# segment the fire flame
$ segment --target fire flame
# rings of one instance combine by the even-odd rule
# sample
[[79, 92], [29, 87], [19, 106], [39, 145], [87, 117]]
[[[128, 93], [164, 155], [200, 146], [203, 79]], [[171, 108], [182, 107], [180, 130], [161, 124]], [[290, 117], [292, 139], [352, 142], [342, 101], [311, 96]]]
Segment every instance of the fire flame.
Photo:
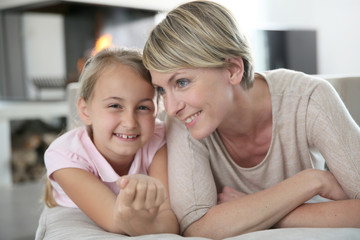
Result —
[[105, 34], [103, 35], [97, 39], [95, 46], [95, 48], [93, 50], [92, 55], [94, 55], [100, 51], [105, 48], [113, 46], [112, 45], [112, 36], [109, 34]]

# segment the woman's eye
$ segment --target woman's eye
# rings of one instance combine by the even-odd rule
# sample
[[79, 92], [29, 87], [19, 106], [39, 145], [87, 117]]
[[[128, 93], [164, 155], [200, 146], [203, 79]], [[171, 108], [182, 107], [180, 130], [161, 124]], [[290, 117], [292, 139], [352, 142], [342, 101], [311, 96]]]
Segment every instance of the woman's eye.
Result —
[[117, 104], [111, 104], [110, 103], [109, 108], [121, 108], [121, 105]]
[[185, 87], [189, 84], [189, 80], [187, 79], [180, 79], [176, 81], [176, 85], [181, 88]]
[[156, 89], [157, 91], [161, 96], [165, 94], [165, 89], [161, 87], [157, 87]]

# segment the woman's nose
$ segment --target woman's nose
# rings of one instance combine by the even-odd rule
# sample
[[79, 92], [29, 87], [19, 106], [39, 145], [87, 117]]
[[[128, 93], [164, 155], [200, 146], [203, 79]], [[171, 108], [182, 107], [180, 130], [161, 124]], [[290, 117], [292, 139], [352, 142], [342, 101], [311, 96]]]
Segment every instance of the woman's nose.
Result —
[[180, 113], [183, 108], [183, 105], [181, 100], [173, 94], [171, 94], [167, 93], [165, 98], [164, 99], [164, 104], [166, 111], [170, 116], [174, 116], [175, 117]]

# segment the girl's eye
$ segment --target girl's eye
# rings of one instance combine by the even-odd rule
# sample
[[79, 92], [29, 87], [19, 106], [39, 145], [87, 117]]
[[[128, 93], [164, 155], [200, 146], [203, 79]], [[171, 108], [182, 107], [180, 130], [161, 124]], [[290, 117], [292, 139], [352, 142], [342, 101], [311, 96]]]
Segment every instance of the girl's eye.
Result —
[[138, 109], [141, 110], [151, 110], [151, 108], [147, 106], [139, 106]]
[[180, 79], [176, 81], [176, 85], [181, 88], [182, 88], [186, 87], [189, 83], [189, 80], [187, 79]]
[[161, 87], [157, 87], [156, 89], [157, 91], [161, 96], [165, 94], [165, 89]]

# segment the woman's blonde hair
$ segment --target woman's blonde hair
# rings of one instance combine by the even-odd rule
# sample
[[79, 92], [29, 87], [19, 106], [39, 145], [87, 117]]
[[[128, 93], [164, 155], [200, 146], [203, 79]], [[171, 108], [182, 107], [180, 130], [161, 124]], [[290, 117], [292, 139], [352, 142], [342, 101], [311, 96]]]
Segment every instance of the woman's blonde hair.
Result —
[[[92, 96], [96, 82], [105, 69], [113, 64], [120, 64], [125, 65], [131, 68], [144, 79], [151, 84], [151, 77], [149, 71], [143, 66], [141, 51], [133, 49], [117, 48], [108, 48], [99, 52], [93, 57], [89, 58], [85, 64], [81, 74], [79, 78], [80, 86], [78, 92], [78, 97], [88, 101]], [[53, 196], [52, 191], [52, 186], [48, 178], [46, 181], [44, 195], [43, 199], [45, 203], [48, 207], [53, 207], [58, 206]], [[158, 101], [158, 98], [155, 100]]]
[[253, 64], [253, 58], [250, 46], [245, 35], [240, 32], [235, 19], [229, 10], [222, 6], [214, 2], [208, 1], [192, 1], [181, 5], [168, 13], [165, 19], [152, 30], [143, 50], [143, 60], [145, 65], [149, 70], [153, 70], [161, 72], [170, 72], [185, 68], [212, 67], [223, 67], [228, 66], [229, 62], [225, 60], [234, 57], [242, 57], [244, 64], [244, 75], [241, 84], [246, 89], [252, 86], [254, 74]]

